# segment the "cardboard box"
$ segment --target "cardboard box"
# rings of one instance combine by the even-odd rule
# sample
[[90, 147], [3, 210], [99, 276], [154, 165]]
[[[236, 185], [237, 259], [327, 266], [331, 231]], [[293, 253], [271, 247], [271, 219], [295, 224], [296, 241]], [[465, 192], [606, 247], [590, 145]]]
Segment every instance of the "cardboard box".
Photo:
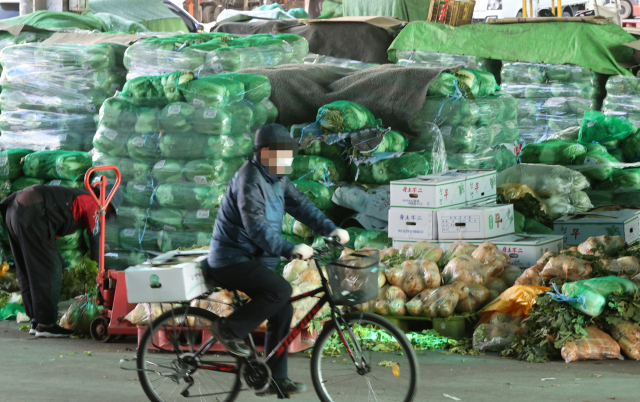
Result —
[[198, 262], [193, 261], [179, 264], [168, 267], [161, 267], [157, 268], [150, 265], [144, 264], [128, 268], [125, 272], [127, 284], [127, 297], [129, 303], [158, 302], [178, 302], [191, 300], [204, 294], [207, 290], [203, 273]]
[[395, 238], [421, 240], [433, 240], [438, 238], [437, 220], [436, 211], [428, 209], [402, 208], [392, 207], [389, 210], [388, 233], [388, 237]]
[[445, 240], [488, 239], [513, 233], [515, 232], [513, 204], [500, 205], [496, 204], [487, 204], [485, 205], [465, 206], [465, 207], [453, 209], [445, 209], [437, 211], [437, 221], [438, 239]]
[[461, 174], [453, 174], [445, 177], [439, 177], [435, 175], [420, 176], [416, 178], [394, 181], [390, 183], [391, 192], [390, 203], [391, 207], [434, 209], [447, 208], [465, 205], [466, 203], [465, 189], [466, 177]]
[[512, 234], [488, 240], [497, 246], [499, 250], [508, 255], [511, 259], [511, 265], [517, 266], [523, 268], [529, 268], [536, 264], [546, 251], [559, 252], [563, 249], [563, 237], [556, 235], [538, 235]]
[[467, 204], [478, 204], [490, 202], [496, 202], [497, 192], [497, 172], [494, 170], [454, 170], [459, 173], [466, 175], [465, 187], [466, 191], [466, 200]]
[[640, 232], [640, 219], [635, 210], [623, 210], [619, 211], [595, 212], [564, 216], [558, 219], [554, 223], [555, 234], [563, 236], [564, 243], [572, 246], [576, 246], [584, 242], [590, 237], [605, 235], [614, 236], [622, 236], [625, 240], [629, 244], [638, 240]]

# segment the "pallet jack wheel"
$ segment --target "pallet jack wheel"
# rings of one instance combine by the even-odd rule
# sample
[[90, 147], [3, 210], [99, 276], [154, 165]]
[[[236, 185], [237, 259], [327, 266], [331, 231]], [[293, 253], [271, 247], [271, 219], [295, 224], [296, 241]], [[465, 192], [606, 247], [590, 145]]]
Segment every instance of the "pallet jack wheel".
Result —
[[91, 322], [90, 329], [90, 333], [94, 340], [101, 342], [106, 343], [112, 342], [117, 336], [108, 334], [108, 330], [109, 322], [107, 318], [103, 316], [98, 316]]

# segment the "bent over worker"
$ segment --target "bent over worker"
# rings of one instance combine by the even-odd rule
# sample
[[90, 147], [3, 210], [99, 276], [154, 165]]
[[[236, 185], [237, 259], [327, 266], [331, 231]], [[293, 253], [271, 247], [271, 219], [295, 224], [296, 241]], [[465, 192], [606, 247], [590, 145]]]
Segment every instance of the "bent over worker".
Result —
[[[296, 145], [285, 128], [277, 124], [262, 125], [256, 133], [253, 159], [245, 163], [230, 182], [216, 221], [205, 271], [207, 276], [226, 288], [242, 291], [251, 298], [249, 302], [224, 319], [214, 322], [210, 329], [212, 335], [226, 347], [228, 351], [237, 355], [246, 356], [250, 353], [243, 339], [263, 322], [268, 319], [265, 343], [265, 355], [273, 350], [288, 333], [293, 315], [293, 308], [288, 301], [293, 290], [288, 282], [273, 271], [281, 257], [291, 259], [294, 255], [306, 260], [312, 257], [314, 249], [304, 244], [293, 245], [280, 237], [285, 211], [322, 236], [337, 236], [343, 244], [349, 241], [348, 233], [334, 224], [299, 191], [287, 176], [290, 172]], [[281, 355], [272, 357], [268, 362], [275, 383], [284, 394], [300, 393], [306, 391], [306, 385], [288, 380], [287, 353]], [[276, 394], [277, 390], [272, 385], [263, 395]]]
[[[57, 237], [71, 234], [80, 229], [86, 229], [89, 235], [91, 256], [95, 260], [99, 254], [98, 208], [90, 194], [84, 189], [54, 186], [34, 185], [11, 195], [0, 204], [0, 212], [6, 224], [23, 301], [26, 314], [32, 319], [29, 333], [39, 337], [69, 337], [73, 332], [60, 327], [57, 323], [58, 315], [57, 306], [61, 295], [63, 260], [56, 243]], [[122, 193], [118, 190], [112, 199], [106, 214], [106, 219], [111, 222], [115, 221], [117, 210], [123, 199]], [[108, 194], [114, 186], [110, 185], [106, 190]]]

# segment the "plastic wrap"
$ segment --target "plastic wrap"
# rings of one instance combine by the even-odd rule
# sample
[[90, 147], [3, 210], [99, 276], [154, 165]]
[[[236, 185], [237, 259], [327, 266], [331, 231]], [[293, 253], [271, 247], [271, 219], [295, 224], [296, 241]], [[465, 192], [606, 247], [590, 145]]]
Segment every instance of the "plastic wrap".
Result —
[[586, 261], [577, 258], [564, 255], [560, 255], [549, 259], [549, 260], [540, 273], [540, 278], [545, 279], [560, 278], [565, 281], [569, 282], [588, 279], [593, 269], [590, 263]]
[[566, 128], [579, 125], [584, 112], [590, 110], [599, 110], [605, 93], [604, 88], [604, 77], [578, 66], [515, 62], [503, 62], [501, 74], [501, 87], [503, 92], [518, 99], [518, 123], [521, 139], [526, 143], [536, 142]]
[[454, 314], [457, 305], [459, 300], [468, 296], [468, 291], [466, 286], [456, 286], [447, 285], [434, 289], [428, 289], [423, 291], [406, 304], [406, 308], [409, 314], [413, 316], [422, 316], [431, 318], [442, 317], [448, 317]]
[[0, 82], [3, 88], [0, 98], [0, 128], [3, 134], [0, 140], [0, 146], [7, 148], [26, 148], [34, 150], [64, 150], [87, 151], [91, 148], [91, 139], [95, 131], [94, 117], [103, 102], [122, 88], [125, 81], [125, 71], [122, 64], [122, 60], [126, 46], [113, 43], [104, 43], [85, 46], [41, 44], [34, 43], [7, 47], [2, 52], [1, 59], [4, 69]]
[[487, 264], [483, 264], [469, 255], [461, 255], [451, 260], [442, 271], [442, 278], [444, 283], [448, 284], [452, 284], [455, 282], [460, 282], [470, 284], [483, 284], [489, 279], [496, 268]]
[[612, 326], [610, 331], [613, 338], [618, 344], [623, 353], [629, 358], [637, 361], [640, 360], [640, 329], [630, 322], [626, 321], [620, 323]]
[[[625, 245], [625, 239], [620, 236], [613, 236], [603, 235], [601, 236], [591, 237], [579, 245], [577, 249], [580, 254], [602, 256], [601, 251], [606, 255]], [[598, 247], [603, 247], [603, 249], [598, 251]]]
[[582, 360], [593, 360], [614, 359], [625, 360], [620, 353], [620, 346], [607, 334], [595, 327], [588, 327], [585, 329], [587, 333], [583, 338], [573, 341], [569, 341], [561, 348], [561, 354], [566, 363]]
[[323, 64], [358, 70], [374, 67], [378, 66], [380, 64], [372, 63], [367, 63], [359, 61], [347, 59], [337, 58], [332, 57], [328, 56], [309, 53], [301, 60], [305, 64], [318, 64], [323, 65]]
[[26, 155], [24, 160], [23, 171], [26, 176], [42, 179], [57, 179], [74, 181], [83, 176], [92, 165], [91, 158], [87, 153], [71, 151], [38, 151]]
[[408, 244], [403, 247], [398, 251], [407, 257], [411, 257], [417, 260], [425, 260], [432, 261], [436, 263], [442, 258], [444, 252], [438, 245], [434, 245], [427, 241], [419, 241], [412, 244]]
[[22, 159], [27, 155], [33, 152], [32, 150], [18, 148], [16, 149], [8, 149], [0, 152], [0, 179], [5, 180], [13, 180], [23, 175]]
[[509, 256], [498, 249], [496, 245], [490, 242], [484, 242], [475, 249], [471, 255], [474, 258], [484, 264], [491, 264], [505, 267], [510, 265], [511, 260]]
[[130, 312], [123, 318], [137, 326], [146, 326], [148, 325], [165, 312], [173, 309], [174, 305], [170, 303], [140, 303]]
[[440, 260], [440, 263], [446, 265], [452, 260], [457, 257], [464, 255], [471, 256], [475, 250], [479, 246], [461, 241], [457, 241], [449, 245]]
[[427, 52], [421, 51], [396, 51], [397, 64], [406, 66], [432, 68], [463, 67], [482, 70], [486, 62], [486, 59], [480, 58], [474, 56]]
[[600, 316], [607, 304], [609, 296], [612, 294], [628, 296], [632, 296], [638, 291], [638, 287], [630, 280], [613, 276], [608, 276], [566, 283], [562, 287], [562, 294], [581, 301], [575, 302], [569, 302], [572, 306], [587, 315], [594, 317]]
[[602, 109], [605, 114], [624, 118], [636, 126], [640, 125], [640, 112], [638, 112], [638, 106], [640, 106], [637, 95], [640, 94], [640, 78], [632, 76], [613, 76], [608, 78], [606, 85], [606, 89], [607, 95], [604, 100]]
[[159, 75], [174, 71], [189, 71], [197, 73], [202, 77], [216, 74], [232, 72], [248, 68], [264, 66], [274, 66], [291, 63], [302, 63], [303, 58], [307, 55], [309, 48], [307, 41], [301, 36], [290, 34], [257, 34], [244, 37], [223, 33], [196, 33], [192, 34], [182, 34], [160, 38], [150, 38], [132, 45], [125, 54], [124, 62], [129, 72], [127, 78], [130, 79], [146, 75]]
[[437, 265], [433, 262], [428, 260], [406, 260], [401, 266], [393, 267], [386, 269], [385, 273], [387, 280], [392, 286], [396, 286], [403, 290], [406, 295], [411, 298], [426, 289], [431, 289], [439, 287], [441, 282], [440, 275]]
[[513, 323], [498, 323], [496, 324], [482, 324], [473, 332], [473, 347], [482, 350], [497, 352], [500, 352], [508, 347], [514, 341], [516, 337], [525, 333], [524, 329]]
[[100, 310], [102, 310], [102, 306], [98, 306], [94, 301], [89, 300], [85, 297], [81, 297], [74, 301], [65, 313], [61, 320], [64, 324], [65, 329], [72, 330], [77, 334], [89, 334], [91, 323], [99, 314]]

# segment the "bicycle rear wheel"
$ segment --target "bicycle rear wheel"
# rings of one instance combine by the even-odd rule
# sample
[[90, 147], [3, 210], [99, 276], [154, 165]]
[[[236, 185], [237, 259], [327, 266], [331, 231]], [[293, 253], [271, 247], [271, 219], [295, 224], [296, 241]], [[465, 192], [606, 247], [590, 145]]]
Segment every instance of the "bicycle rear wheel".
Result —
[[220, 317], [204, 309], [192, 307], [180, 307], [162, 314], [154, 321], [141, 338], [137, 353], [137, 367], [141, 384], [150, 401], [159, 402], [196, 400], [206, 402], [230, 402], [236, 399], [242, 385], [239, 373], [242, 361], [224, 352], [209, 352], [199, 356], [194, 355], [201, 345], [210, 338], [208, 327]]
[[338, 318], [345, 341], [353, 355], [353, 360], [347, 350], [333, 322], [327, 323], [314, 346], [311, 364], [311, 374], [314, 387], [321, 402], [330, 402], [364, 400], [396, 402], [408, 402], [413, 400], [417, 392], [418, 366], [416, 354], [413, 348], [402, 331], [389, 321], [383, 317], [367, 313], [350, 313]]

